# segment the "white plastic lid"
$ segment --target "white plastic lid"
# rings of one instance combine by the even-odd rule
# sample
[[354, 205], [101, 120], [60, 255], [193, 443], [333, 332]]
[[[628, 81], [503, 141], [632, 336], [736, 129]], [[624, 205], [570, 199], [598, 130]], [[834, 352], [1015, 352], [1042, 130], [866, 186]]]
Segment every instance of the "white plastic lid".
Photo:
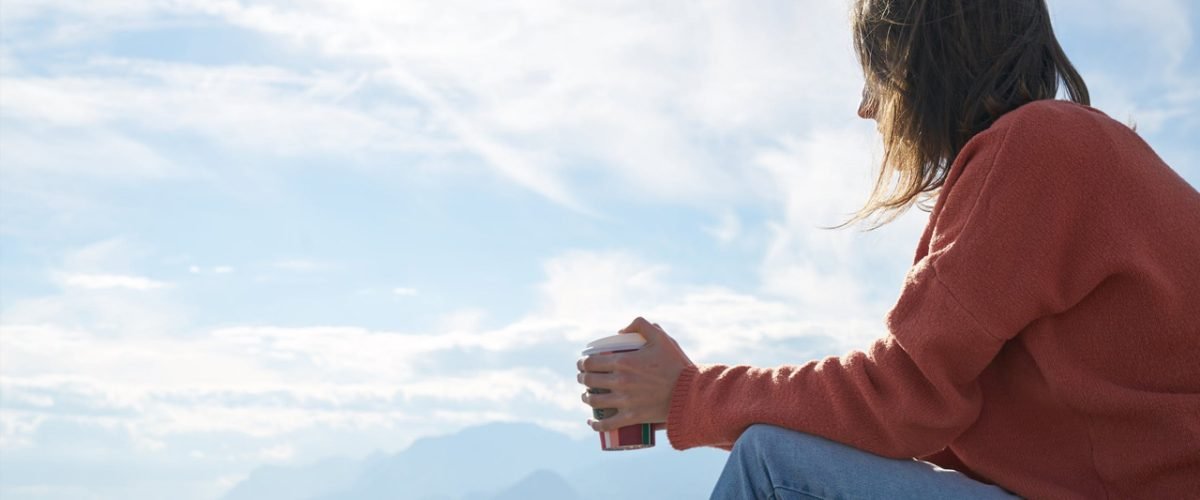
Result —
[[628, 333], [610, 336], [595, 340], [589, 343], [582, 352], [583, 355], [588, 355], [606, 352], [610, 352], [630, 350], [635, 350], [641, 348], [646, 342], [642, 335], [635, 333]]

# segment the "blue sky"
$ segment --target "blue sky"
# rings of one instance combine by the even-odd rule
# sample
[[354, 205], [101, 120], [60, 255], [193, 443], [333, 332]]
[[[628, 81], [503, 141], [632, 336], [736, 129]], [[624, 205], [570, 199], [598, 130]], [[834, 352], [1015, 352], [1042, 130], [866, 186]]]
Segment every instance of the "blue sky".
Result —
[[[926, 214], [916, 211], [877, 232], [826, 231], [864, 201], [880, 149], [873, 124], [855, 117], [862, 77], [852, 54], [845, 2], [474, 2], [470, 1], [6, 0], [0, 11], [0, 467], [0, 495], [6, 498], [161, 498], [166, 491], [213, 499], [258, 466], [399, 450], [416, 439], [490, 421], [528, 421], [578, 437], [587, 434], [572, 365], [580, 346], [643, 315], [664, 325], [697, 362], [795, 363], [861, 346], [878, 335], [910, 261]], [[1200, 90], [1195, 35], [1200, 8], [1184, 0], [1050, 0], [1059, 38], [1091, 87], [1094, 105], [1137, 130], [1182, 176], [1199, 185]]]

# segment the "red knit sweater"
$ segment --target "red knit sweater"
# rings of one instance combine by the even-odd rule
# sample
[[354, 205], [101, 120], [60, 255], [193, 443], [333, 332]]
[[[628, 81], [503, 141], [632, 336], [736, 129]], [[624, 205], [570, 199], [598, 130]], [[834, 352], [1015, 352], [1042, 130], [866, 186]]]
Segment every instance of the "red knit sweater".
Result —
[[728, 449], [749, 424], [764, 423], [811, 433], [887, 457], [924, 457], [1032, 498], [1200, 498], [1200, 194], [1172, 170], [1132, 130], [1089, 107], [1058, 101], [1037, 101], [1014, 110], [969, 141], [950, 168], [897, 303], [887, 316], [888, 335], [863, 352], [773, 369], [706, 364], [684, 370], [675, 384], [667, 427], [669, 440], [677, 450], [706, 445]]

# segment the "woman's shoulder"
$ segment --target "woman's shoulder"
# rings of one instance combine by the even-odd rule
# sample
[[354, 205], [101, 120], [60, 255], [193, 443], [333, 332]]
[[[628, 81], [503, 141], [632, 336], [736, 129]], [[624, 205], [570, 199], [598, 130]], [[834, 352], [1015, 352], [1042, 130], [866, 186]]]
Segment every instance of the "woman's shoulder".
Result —
[[1099, 117], [1108, 117], [1103, 112], [1091, 106], [1070, 101], [1054, 99], [1043, 99], [1029, 102], [1014, 109], [1003, 115], [998, 121], [1035, 120], [1076, 120], [1085, 118], [1092, 119]]
[[973, 206], [978, 198], [999, 197], [1037, 197], [1027, 202], [1052, 200], [1056, 203], [1077, 203], [1081, 206], [1146, 206], [1158, 203], [1173, 203], [1177, 206], [1195, 206], [1200, 200], [1193, 188], [1155, 153], [1154, 149], [1130, 127], [1089, 106], [1066, 101], [1044, 100], [1028, 103], [1002, 116], [992, 126], [972, 139], [960, 154], [948, 175], [947, 185], [955, 185], [963, 204]]
[[1130, 136], [1136, 135], [1131, 128], [1111, 118], [1103, 112], [1090, 106], [1069, 101], [1048, 99], [1029, 102], [1002, 115], [985, 133], [993, 140], [1002, 140], [1010, 136], [1027, 144], [1037, 144], [1055, 148], [1071, 147], [1093, 142], [1097, 140], [1111, 139], [1113, 135]]
[[1098, 109], [1071, 101], [1053, 100], [1036, 100], [1023, 105], [1001, 116], [989, 128], [973, 137], [964, 149], [969, 157], [988, 156], [1005, 158], [1022, 164], [1036, 158], [1036, 163], [1047, 162], [1083, 166], [1099, 160], [1111, 161], [1117, 157], [1132, 154], [1136, 156], [1152, 155], [1150, 148], [1131, 128], [1113, 119]]
[[1021, 199], [1021, 203], [1062, 202], [1074, 201], [1084, 205], [1099, 199], [1106, 199], [1130, 185], [1151, 183], [1164, 171], [1169, 171], [1154, 152], [1133, 130], [1094, 108], [1069, 101], [1041, 100], [1025, 104], [1001, 116], [991, 127], [972, 138], [956, 158], [947, 177], [945, 202], [948, 207], [974, 207], [978, 200], [990, 198]]

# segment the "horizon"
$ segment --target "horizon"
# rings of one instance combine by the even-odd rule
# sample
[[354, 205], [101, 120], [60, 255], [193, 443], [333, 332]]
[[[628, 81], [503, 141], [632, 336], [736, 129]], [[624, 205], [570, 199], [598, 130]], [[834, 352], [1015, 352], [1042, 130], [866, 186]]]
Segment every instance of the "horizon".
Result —
[[[915, 209], [876, 231], [820, 229], [843, 221], [866, 201], [881, 154], [875, 123], [855, 116], [863, 78], [850, 41], [848, 2], [570, 3], [536, 0], [480, 6], [467, 0], [395, 2], [139, 0], [120, 1], [10, 0], [0, 12], [0, 471], [0, 498], [220, 498], [264, 467], [296, 468], [337, 456], [357, 460], [404, 452], [415, 441], [495, 422], [524, 422], [579, 440], [594, 439], [574, 376], [576, 359], [587, 342], [614, 333], [639, 315], [663, 325], [696, 363], [796, 364], [861, 348], [885, 333], [883, 318], [897, 297], [928, 214]], [[1092, 92], [1092, 105], [1135, 130], [1192, 186], [1200, 185], [1200, 66], [1195, 42], [1200, 6], [1182, 0], [1049, 0], [1055, 33]]]

